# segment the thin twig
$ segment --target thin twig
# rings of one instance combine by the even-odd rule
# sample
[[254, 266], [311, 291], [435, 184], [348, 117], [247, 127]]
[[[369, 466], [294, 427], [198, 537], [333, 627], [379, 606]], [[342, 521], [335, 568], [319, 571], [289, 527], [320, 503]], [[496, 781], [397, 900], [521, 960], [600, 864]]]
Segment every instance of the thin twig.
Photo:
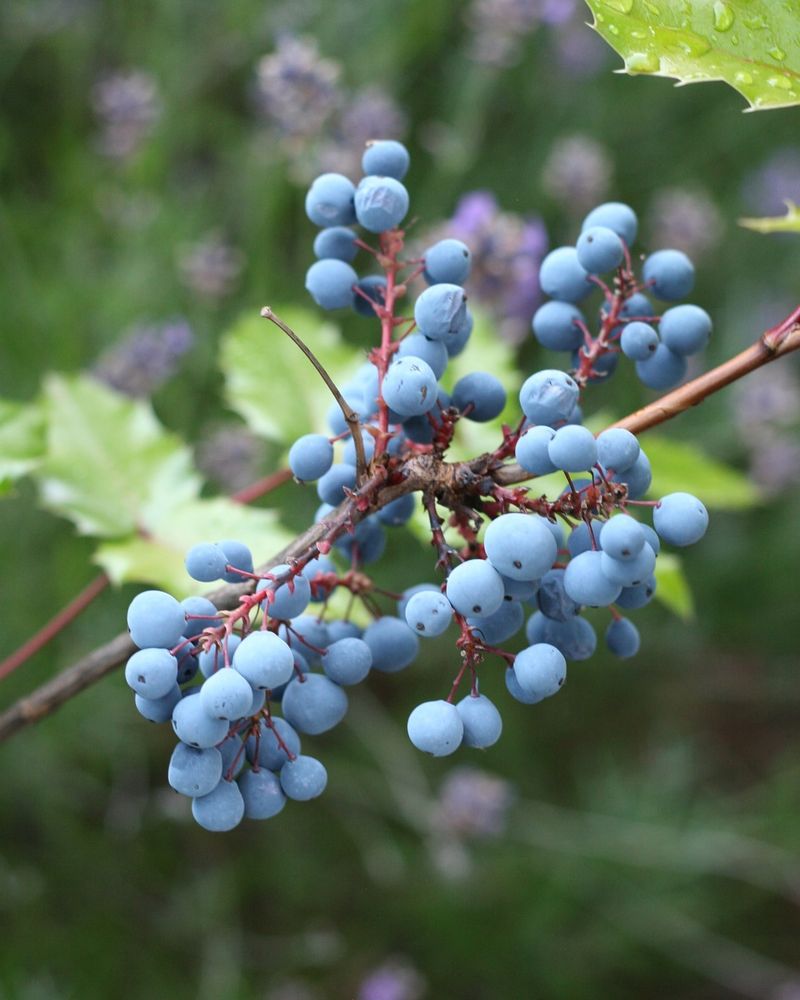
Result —
[[267, 306], [261, 309], [260, 316], [270, 321], [285, 333], [299, 348], [313, 365], [323, 380], [339, 406], [352, 435], [357, 459], [357, 480], [360, 484], [366, 475], [367, 463], [363, 439], [361, 433], [361, 425], [358, 415], [347, 402], [325, 368], [310, 349], [294, 331]]

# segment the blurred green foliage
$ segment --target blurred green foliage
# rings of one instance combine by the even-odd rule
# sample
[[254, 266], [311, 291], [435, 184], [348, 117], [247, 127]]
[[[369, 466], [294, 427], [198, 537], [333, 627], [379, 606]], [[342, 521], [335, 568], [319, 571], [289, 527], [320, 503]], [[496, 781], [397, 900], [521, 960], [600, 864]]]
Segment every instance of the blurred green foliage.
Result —
[[[320, 801], [216, 838], [194, 827], [164, 780], [171, 734], [148, 726], [135, 714], [120, 676], [113, 676], [0, 749], [2, 813], [0, 995], [11, 997], [354, 997], [366, 972], [395, 955], [417, 967], [431, 997], [792, 997], [800, 988], [797, 947], [800, 819], [796, 607], [800, 538], [790, 492], [749, 510], [716, 513], [707, 539], [684, 558], [697, 616], [682, 622], [655, 606], [638, 613], [645, 643], [638, 659], [621, 663], [604, 654], [573, 668], [563, 695], [532, 709], [505, 700], [500, 673], [486, 675], [485, 692], [502, 704], [506, 733], [479, 764], [512, 784], [516, 797], [505, 836], [475, 840], [442, 826], [438, 789], [458, 762], [421, 760], [406, 743], [404, 721], [413, 705], [449, 684], [453, 653], [440, 639], [407, 675], [382, 678], [357, 697], [348, 723], [316, 746], [329, 767], [330, 789]], [[742, 116], [740, 98], [721, 84], [675, 90], [662, 80], [613, 76], [613, 54], [588, 78], [558, 62], [556, 29], [544, 26], [522, 39], [518, 61], [499, 69], [474, 63], [465, 5], [441, 0], [320, 4], [8, 0], [0, 12], [0, 344], [0, 395], [10, 403], [37, 398], [47, 371], [82, 373], [135, 323], [187, 316], [197, 339], [180, 373], [154, 395], [155, 413], [169, 429], [194, 445], [231, 413], [217, 362], [219, 337], [266, 302], [307, 304], [302, 285], [313, 233], [283, 147], [264, 129], [251, 99], [256, 64], [286, 28], [313, 36], [351, 89], [375, 83], [394, 95], [408, 117], [413, 210], [422, 228], [450, 215], [463, 191], [490, 188], [508, 211], [542, 214], [554, 243], [574, 237], [576, 224], [542, 179], [554, 143], [577, 131], [605, 144], [614, 166], [610, 196], [631, 202], [645, 217], [661, 191], [678, 186], [709, 191], [724, 224], [723, 235], [699, 262], [697, 298], [716, 318], [708, 364], [730, 356], [791, 307], [797, 288], [797, 245], [739, 229], [737, 216], [769, 214], [746, 200], [748, 178], [798, 131], [800, 110]], [[39, 507], [32, 483], [23, 479], [2, 502], [3, 650], [12, 650], [91, 579], [93, 542]], [[157, 81], [160, 109], [135, 156], [114, 159], [100, 150], [92, 92], [104, 74], [140, 69]], [[7, 704], [119, 630], [133, 587], [106, 592], [75, 624], [2, 685]], [[745, 453], [731, 389], [669, 427], [671, 444], [700, 446], [720, 462], [744, 465]], [[227, 296], [205, 297], [182, 281], [179, 252], [216, 229], [242, 254], [242, 274]], [[396, 591], [433, 573], [424, 545], [394, 536], [379, 581]], [[317, 498], [289, 483], [268, 498], [289, 531], [303, 529]], [[589, 399], [613, 417], [649, 398], [628, 372]], [[355, 317], [343, 320], [344, 339], [363, 350], [371, 325]], [[527, 343], [518, 351], [521, 368], [562, 362]], [[277, 466], [283, 446], [272, 441], [260, 452], [261, 475]], [[40, 431], [28, 421], [11, 434], [17, 442]], [[82, 486], [91, 492], [98, 478], [93, 467]]]

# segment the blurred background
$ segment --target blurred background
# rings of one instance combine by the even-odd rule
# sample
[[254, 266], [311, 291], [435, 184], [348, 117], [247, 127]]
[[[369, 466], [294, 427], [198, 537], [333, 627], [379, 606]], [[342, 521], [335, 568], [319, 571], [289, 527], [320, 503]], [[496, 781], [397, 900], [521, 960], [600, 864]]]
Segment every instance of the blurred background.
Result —
[[[222, 836], [204, 833], [165, 781], [172, 734], [143, 723], [118, 672], [0, 748], [0, 996], [25, 1000], [108, 997], [418, 1000], [422, 998], [800, 997], [800, 694], [797, 651], [799, 534], [793, 501], [800, 478], [800, 377], [792, 357], [721, 394], [673, 423], [668, 432], [745, 471], [759, 489], [759, 503], [744, 511], [715, 514], [707, 538], [684, 558], [697, 614], [684, 620], [653, 604], [637, 614], [644, 647], [633, 661], [616, 661], [605, 651], [571, 668], [567, 691], [534, 709], [510, 702], [491, 673], [483, 690], [501, 704], [506, 730], [498, 746], [436, 762], [413, 751], [404, 733], [408, 710], [449, 683], [453, 651], [438, 639], [412, 669], [356, 692], [347, 722], [315, 745], [331, 775], [324, 798]], [[677, 246], [692, 255], [699, 271], [695, 299], [713, 315], [717, 331], [704, 361], [711, 365], [738, 351], [797, 304], [799, 241], [744, 231], [738, 216], [780, 214], [784, 197], [800, 201], [800, 110], [742, 115], [742, 100], [720, 83], [676, 89], [667, 81], [614, 75], [619, 60], [586, 26], [587, 10], [579, 0], [389, 0], [196, 1], [5, 0], [0, 11], [0, 396], [22, 401], [36, 397], [45, 371], [88, 372], [127, 395], [151, 400], [161, 421], [190, 442], [211, 494], [232, 492], [277, 467], [283, 449], [257, 437], [224, 405], [215, 347], [226, 327], [265, 304], [308, 303], [303, 286], [314, 230], [302, 211], [305, 186], [321, 169], [356, 174], [366, 138], [395, 137], [409, 143], [413, 236], [446, 230], [470, 242], [476, 259], [471, 292], [525, 373], [554, 362], [529, 336], [540, 259], [549, 247], [574, 238], [582, 215], [602, 198], [626, 200], [640, 212], [643, 248]], [[23, 480], [0, 507], [4, 575], [1, 652], [11, 652], [94, 576], [93, 545], [67, 522], [37, 508], [35, 487]], [[1, 685], [3, 707], [120, 630], [134, 586], [105, 592], [76, 623]], [[376, 576], [394, 591], [431, 576], [431, 557], [422, 544], [395, 536]], [[589, 396], [589, 409], [619, 415], [652, 397], [621, 366], [612, 386]], [[306, 525], [317, 499], [291, 483], [266, 499], [292, 531]], [[344, 340], [363, 349], [373, 333], [367, 320], [343, 317]]]

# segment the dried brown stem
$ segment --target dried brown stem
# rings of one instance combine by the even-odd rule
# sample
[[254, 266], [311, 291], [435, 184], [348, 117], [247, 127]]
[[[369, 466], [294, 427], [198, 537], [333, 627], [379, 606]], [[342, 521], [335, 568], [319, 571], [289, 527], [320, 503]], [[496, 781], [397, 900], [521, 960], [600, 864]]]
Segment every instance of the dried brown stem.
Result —
[[311, 350], [294, 331], [266, 305], [260, 312], [261, 317], [269, 320], [286, 334], [299, 348], [309, 360], [323, 380], [339, 406], [353, 438], [357, 462], [357, 479], [360, 484], [366, 473], [367, 464], [359, 417], [345, 399], [327, 371]]

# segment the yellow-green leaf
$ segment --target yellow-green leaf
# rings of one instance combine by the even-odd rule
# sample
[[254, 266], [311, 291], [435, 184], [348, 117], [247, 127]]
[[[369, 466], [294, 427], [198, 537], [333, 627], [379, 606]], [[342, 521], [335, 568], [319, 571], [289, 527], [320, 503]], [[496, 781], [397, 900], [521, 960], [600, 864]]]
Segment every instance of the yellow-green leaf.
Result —
[[655, 574], [657, 584], [655, 598], [667, 608], [679, 617], [685, 620], [691, 619], [694, 615], [694, 602], [690, 587], [683, 571], [681, 560], [677, 555], [662, 552], [656, 561]]
[[708, 81], [724, 81], [744, 96], [753, 110], [793, 106], [800, 103], [800, 37], [797, 0], [621, 0], [586, 0], [594, 16], [593, 28], [625, 59], [624, 72], [676, 78], [681, 84]]
[[160, 424], [148, 403], [130, 399], [85, 376], [71, 377], [50, 374], [45, 384], [42, 405], [46, 423], [46, 452], [37, 473], [43, 502], [47, 508], [73, 521], [81, 533], [107, 537], [131, 535], [148, 520], [148, 512], [167, 506], [178, 506], [197, 495], [202, 482], [193, 468], [191, 450]]
[[792, 202], [786, 201], [787, 210], [785, 215], [778, 217], [746, 218], [739, 219], [739, 224], [744, 227], [765, 234], [785, 232], [800, 233], [800, 208]]
[[725, 509], [741, 509], [753, 506], [759, 502], [759, 494], [753, 483], [742, 473], [710, 457], [699, 446], [657, 435], [649, 434], [642, 438], [642, 445], [652, 466], [654, 480], [648, 494], [656, 499], [669, 493], [680, 491], [695, 494], [708, 508]]
[[0, 496], [7, 493], [14, 481], [35, 469], [44, 454], [44, 419], [41, 407], [35, 404], [25, 404], [0, 399]]

